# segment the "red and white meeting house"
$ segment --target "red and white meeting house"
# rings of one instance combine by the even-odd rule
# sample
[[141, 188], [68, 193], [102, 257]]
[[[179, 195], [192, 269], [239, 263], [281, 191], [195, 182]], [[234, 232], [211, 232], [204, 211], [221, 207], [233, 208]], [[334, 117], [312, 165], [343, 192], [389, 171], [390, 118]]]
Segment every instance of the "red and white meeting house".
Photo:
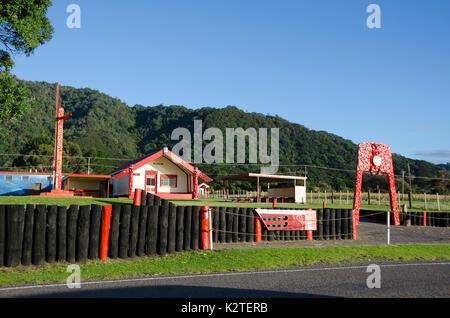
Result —
[[203, 173], [197, 168], [188, 163], [178, 156], [174, 154], [166, 148], [152, 153], [140, 158], [129, 162], [110, 173], [111, 177], [112, 197], [124, 197], [133, 198], [135, 189], [141, 189], [159, 196], [166, 199], [195, 199], [199, 197], [199, 178], [206, 182], [210, 182], [213, 180]]

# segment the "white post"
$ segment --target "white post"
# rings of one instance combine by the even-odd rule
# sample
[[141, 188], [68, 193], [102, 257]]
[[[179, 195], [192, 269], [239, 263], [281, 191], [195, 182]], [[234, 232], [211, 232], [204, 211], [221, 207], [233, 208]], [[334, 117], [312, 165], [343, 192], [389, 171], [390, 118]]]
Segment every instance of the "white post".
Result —
[[387, 245], [390, 245], [390, 211], [388, 211], [387, 214]]
[[426, 191], [424, 194], [424, 208], [427, 209], [427, 204], [426, 195]]
[[440, 211], [440, 207], [439, 194], [437, 193], [436, 192], [437, 202], [438, 211]]
[[378, 191], [378, 202], [380, 206], [381, 204], [381, 194], [379, 189]]

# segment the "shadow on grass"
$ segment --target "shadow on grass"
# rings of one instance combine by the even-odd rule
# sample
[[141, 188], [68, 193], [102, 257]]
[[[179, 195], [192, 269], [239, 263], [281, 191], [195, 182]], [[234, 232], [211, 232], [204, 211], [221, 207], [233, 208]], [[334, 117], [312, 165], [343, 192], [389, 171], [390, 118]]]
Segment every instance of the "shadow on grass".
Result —
[[102, 205], [129, 205], [134, 203], [132, 202], [118, 202], [99, 199], [96, 199], [97, 202], [101, 202], [105, 204]]

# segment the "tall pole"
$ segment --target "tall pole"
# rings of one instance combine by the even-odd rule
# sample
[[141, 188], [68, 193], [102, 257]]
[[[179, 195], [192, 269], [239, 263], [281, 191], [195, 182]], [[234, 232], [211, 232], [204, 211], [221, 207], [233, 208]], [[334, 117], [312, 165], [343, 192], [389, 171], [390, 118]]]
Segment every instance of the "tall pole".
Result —
[[193, 179], [193, 199], [198, 199], [198, 192], [199, 190], [198, 185], [198, 181], [199, 171], [197, 167], [194, 168]]
[[63, 121], [72, 115], [72, 112], [64, 116], [64, 108], [59, 106], [59, 83], [57, 83], [56, 104], [56, 113], [55, 136], [54, 161], [53, 182], [53, 192], [61, 192], [62, 172], [62, 164], [63, 130]]
[[405, 180], [404, 182], [405, 171], [402, 171], [402, 201], [404, 201], [404, 184]]

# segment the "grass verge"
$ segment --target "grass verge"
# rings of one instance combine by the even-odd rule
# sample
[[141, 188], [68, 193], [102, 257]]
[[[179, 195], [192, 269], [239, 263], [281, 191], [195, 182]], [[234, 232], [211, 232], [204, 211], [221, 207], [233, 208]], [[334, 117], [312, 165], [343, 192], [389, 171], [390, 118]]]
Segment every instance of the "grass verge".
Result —
[[[96, 204], [100, 205], [123, 204], [132, 204], [134, 200], [130, 199], [102, 198], [64, 197], [20, 196], [0, 196], [0, 204], [37, 204], [66, 206], [75, 205], [87, 205]], [[261, 207], [262, 208], [272, 208], [272, 203], [244, 203], [232, 202], [228, 200], [218, 199], [197, 200], [179, 199], [171, 199], [170, 201], [177, 205], [187, 206], [188, 205], [204, 206], [205, 205], [213, 207], [215, 206], [228, 207], [253, 208]], [[289, 207], [318, 209], [323, 207], [322, 203], [320, 204], [290, 204], [278, 204], [279, 207]], [[369, 205], [361, 204], [361, 210], [387, 211], [391, 208], [386, 205]], [[336, 204], [327, 203], [327, 208], [342, 209], [352, 209], [354, 205]], [[425, 210], [418, 208], [412, 208], [407, 211], [414, 212], [421, 212]], [[439, 212], [428, 209], [427, 209], [428, 212]], [[441, 211], [446, 211], [443, 207]]]
[[[81, 274], [81, 280], [114, 279], [122, 278], [177, 274], [223, 272], [262, 270], [307, 266], [322, 264], [342, 264], [360, 262], [401, 261], [416, 260], [450, 260], [450, 245], [402, 245], [380, 246], [355, 246], [308, 248], [286, 248], [226, 249], [214, 251], [204, 250], [177, 253], [163, 256], [143, 257], [122, 260], [114, 259], [108, 259], [104, 261], [95, 260], [80, 264]], [[37, 284], [55, 282], [65, 282], [70, 273], [66, 272], [68, 263], [55, 263], [41, 266], [21, 266], [13, 268], [0, 268], [0, 286], [5, 286], [27, 284]]]
[[134, 200], [130, 199], [101, 198], [94, 198], [72, 197], [54, 197], [32, 196], [0, 196], [0, 204], [16, 204], [20, 205], [33, 204], [56, 205], [69, 207], [71, 205], [89, 205], [94, 204], [101, 205], [124, 204], [132, 204]]

